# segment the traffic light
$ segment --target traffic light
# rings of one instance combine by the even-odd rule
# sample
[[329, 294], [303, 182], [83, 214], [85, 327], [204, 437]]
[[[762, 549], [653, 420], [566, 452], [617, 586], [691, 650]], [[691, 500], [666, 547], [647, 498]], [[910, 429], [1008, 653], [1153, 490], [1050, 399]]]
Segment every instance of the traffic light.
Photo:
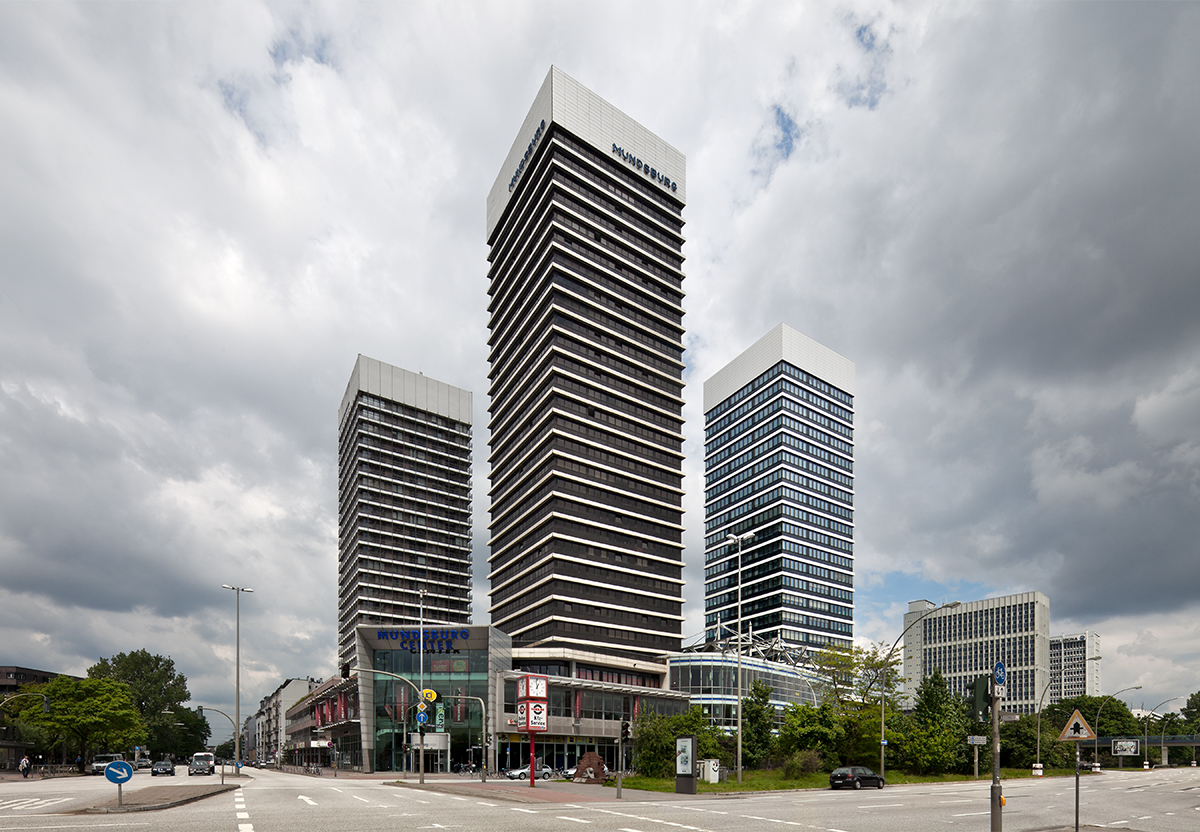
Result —
[[629, 721], [623, 721], [621, 724], [621, 738], [623, 742], [628, 742], [631, 738], [631, 727]]
[[486, 735], [485, 746], [490, 748], [492, 744], [492, 736], [489, 731]]
[[203, 706], [198, 706], [197, 709], [197, 716], [202, 719], [204, 718], [203, 710]]
[[341, 669], [341, 676], [344, 680], [350, 678], [350, 666], [349, 662], [347, 662], [342, 664]]
[[970, 705], [972, 718], [977, 722], [987, 722], [990, 717], [990, 702], [989, 687], [990, 677], [986, 675], [977, 676], [975, 681], [968, 686], [968, 701]]

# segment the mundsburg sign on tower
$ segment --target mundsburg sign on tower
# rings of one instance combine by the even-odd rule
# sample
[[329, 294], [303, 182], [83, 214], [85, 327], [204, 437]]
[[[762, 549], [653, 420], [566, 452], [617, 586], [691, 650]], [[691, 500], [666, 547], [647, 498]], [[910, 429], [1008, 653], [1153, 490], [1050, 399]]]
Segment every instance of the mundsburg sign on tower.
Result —
[[491, 239], [512, 197], [520, 190], [519, 186], [533, 156], [538, 153], [551, 126], [556, 123], [603, 155], [614, 155], [656, 183], [680, 202], [686, 202], [686, 157], [678, 150], [556, 67], [551, 67], [488, 194], [486, 214], [487, 239]]

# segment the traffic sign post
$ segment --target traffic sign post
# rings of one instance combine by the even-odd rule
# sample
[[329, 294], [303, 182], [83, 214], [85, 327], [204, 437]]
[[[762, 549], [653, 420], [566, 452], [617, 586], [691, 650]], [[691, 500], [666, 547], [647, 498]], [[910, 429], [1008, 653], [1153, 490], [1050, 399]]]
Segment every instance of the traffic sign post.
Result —
[[1002, 808], [1005, 804], [1000, 781], [1000, 737], [999, 733], [1000, 719], [1000, 702], [1006, 691], [1007, 672], [1003, 661], [997, 661], [993, 667], [992, 682], [992, 694], [990, 699], [992, 734], [992, 779], [990, 809], [991, 832], [1003, 832]]
[[118, 791], [118, 807], [122, 807], [122, 784], [132, 778], [133, 772], [133, 768], [129, 763], [122, 761], [113, 761], [106, 766], [104, 772], [106, 779], [117, 785]]
[[987, 737], [982, 735], [968, 735], [968, 743], [973, 747], [974, 765], [974, 778], [978, 780], [979, 774], [979, 747], [987, 744]]
[[1095, 740], [1097, 736], [1077, 708], [1061, 732], [1059, 738], [1060, 742], [1070, 741], [1075, 742], [1075, 832], [1078, 832], [1079, 826], [1080, 765], [1080, 742], [1086, 740]]

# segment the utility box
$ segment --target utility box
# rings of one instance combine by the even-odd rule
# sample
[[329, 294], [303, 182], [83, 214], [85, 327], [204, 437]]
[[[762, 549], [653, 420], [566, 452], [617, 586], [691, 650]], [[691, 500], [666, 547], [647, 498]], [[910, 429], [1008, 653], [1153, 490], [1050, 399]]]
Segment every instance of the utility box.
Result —
[[714, 784], [719, 782], [720, 768], [720, 761], [717, 759], [705, 759], [699, 761], [701, 779], [705, 782]]

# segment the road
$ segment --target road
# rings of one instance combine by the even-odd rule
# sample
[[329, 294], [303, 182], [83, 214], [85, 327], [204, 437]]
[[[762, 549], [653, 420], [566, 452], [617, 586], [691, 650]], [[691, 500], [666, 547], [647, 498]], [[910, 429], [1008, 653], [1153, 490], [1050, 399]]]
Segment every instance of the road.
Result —
[[[111, 796], [114, 786], [99, 778], [0, 782], [0, 831], [89, 829], [122, 832], [368, 832], [375, 830], [495, 830], [499, 832], [556, 832], [576, 828], [599, 832], [779, 832], [788, 828], [829, 832], [925, 832], [932, 829], [988, 830], [988, 782], [897, 786], [859, 791], [802, 791], [733, 796], [661, 796], [657, 799], [614, 801], [611, 788], [575, 795], [539, 785], [536, 797], [563, 801], [515, 803], [504, 794], [477, 789], [460, 779], [430, 784], [426, 790], [392, 786], [378, 780], [317, 778], [258, 770], [236, 791], [164, 811], [101, 815], [68, 814]], [[1200, 827], [1200, 769], [1184, 768], [1165, 771], [1110, 772], [1084, 779], [1081, 794], [1081, 826], [1161, 832], [1191, 832]], [[1072, 778], [1006, 782], [1005, 832], [1069, 828], [1073, 825], [1074, 797]], [[173, 783], [171, 779], [138, 774], [126, 789]]]

